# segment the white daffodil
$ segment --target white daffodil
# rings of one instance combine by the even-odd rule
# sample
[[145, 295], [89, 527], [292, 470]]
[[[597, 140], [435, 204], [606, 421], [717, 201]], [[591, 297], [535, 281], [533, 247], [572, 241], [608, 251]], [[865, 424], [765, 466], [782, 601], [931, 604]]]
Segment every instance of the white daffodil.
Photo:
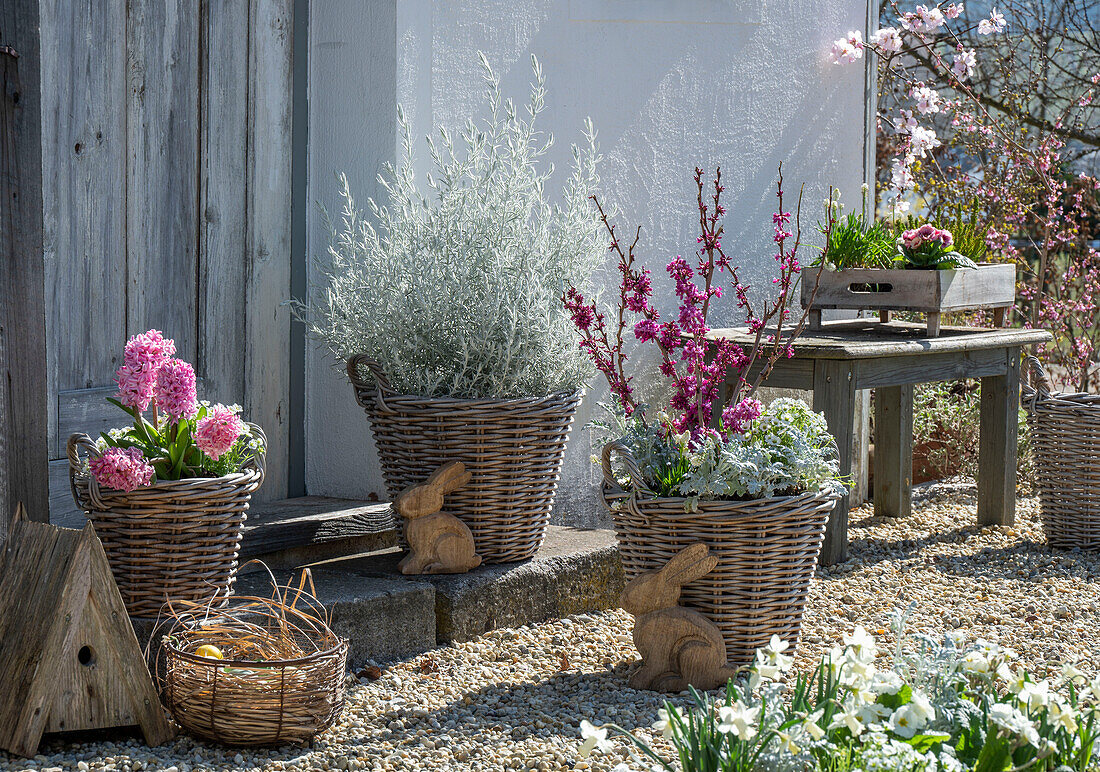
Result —
[[747, 741], [756, 735], [756, 722], [761, 709], [759, 706], [750, 709], [739, 700], [730, 706], [721, 706], [718, 710], [718, 722], [717, 731], [723, 734], [731, 734], [743, 741]]
[[668, 710], [661, 707], [658, 711], [658, 720], [653, 723], [651, 727], [654, 731], [659, 731], [665, 739], [671, 739], [673, 733], [672, 726], [670, 719], [670, 714]]
[[874, 638], [861, 626], [857, 626], [851, 636], [845, 635], [843, 640], [846, 647], [853, 651], [862, 658], [870, 656], [872, 659], [877, 651], [877, 645]]
[[859, 715], [858, 709], [845, 708], [835, 713], [828, 729], [847, 728], [853, 737], [857, 737], [864, 731], [865, 726]]
[[1029, 712], [1048, 705], [1051, 698], [1048, 681], [1044, 680], [1037, 683], [1028, 681], [1024, 683], [1022, 687], [1017, 694], [1017, 698], [1022, 705], [1026, 706]]
[[1005, 682], [1006, 687], [1012, 694], [1018, 694], [1024, 687], [1027, 682], [1026, 674], [1022, 673], [1018, 673], [1005, 663], [1001, 663], [997, 669], [997, 674], [998, 678]]
[[913, 703], [907, 703], [893, 712], [888, 723], [889, 730], [896, 735], [905, 739], [912, 738], [928, 722], [922, 710]]
[[751, 690], [755, 691], [761, 684], [777, 680], [781, 675], [780, 669], [775, 665], [755, 663], [751, 669], [749, 685]]
[[993, 667], [989, 658], [982, 651], [971, 651], [962, 659], [962, 669], [965, 673], [982, 676], [989, 676], [993, 671]]
[[1028, 718], [1015, 707], [1006, 703], [996, 703], [989, 710], [988, 714], [990, 722], [996, 726], [1019, 736], [1035, 747], [1039, 747], [1039, 736], [1037, 730]]
[[801, 749], [794, 740], [791, 734], [777, 730], [776, 735], [779, 749], [793, 755], [800, 753]]
[[580, 721], [580, 731], [583, 741], [578, 751], [579, 755], [583, 758], [589, 756], [593, 750], [608, 751], [614, 746], [607, 737], [608, 731], [606, 727], [597, 727], [585, 720]]
[[1062, 677], [1066, 683], [1071, 683], [1078, 685], [1085, 683], [1087, 679], [1086, 675], [1076, 667], [1076, 663], [1069, 662], [1062, 665], [1061, 670]]
[[818, 723], [823, 715], [823, 709], [819, 709], [808, 716], [802, 723], [802, 729], [815, 741], [819, 741], [825, 737], [825, 731]]
[[1078, 728], [1077, 715], [1075, 711], [1065, 703], [1061, 697], [1055, 695], [1048, 706], [1046, 715], [1049, 723], [1060, 726], [1071, 734], [1076, 734]]
[[783, 653], [789, 648], [789, 644], [781, 639], [778, 635], [773, 635], [768, 645], [757, 652], [757, 663], [769, 665], [776, 667], [781, 671], [787, 671], [793, 664], [793, 657]]

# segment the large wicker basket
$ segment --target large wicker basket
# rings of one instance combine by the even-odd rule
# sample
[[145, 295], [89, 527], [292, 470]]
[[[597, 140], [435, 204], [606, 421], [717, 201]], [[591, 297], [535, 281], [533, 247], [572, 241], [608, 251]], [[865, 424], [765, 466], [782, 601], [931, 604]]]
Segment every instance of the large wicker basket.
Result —
[[1052, 393], [1046, 374], [1037, 358], [1029, 357], [1029, 381], [1024, 387], [1022, 396], [1027, 409], [1031, 445], [1039, 490], [1043, 530], [1050, 546], [1067, 549], [1100, 550], [1100, 395]]
[[[750, 501], [702, 501], [695, 512], [685, 512], [685, 498], [659, 497], [648, 488], [628, 448], [614, 441], [603, 448], [604, 499], [615, 527], [627, 581], [642, 572], [657, 569], [684, 547], [702, 541], [719, 560], [714, 571], [684, 587], [681, 602], [702, 612], [719, 626], [726, 644], [727, 661], [734, 666], [748, 665], [757, 651], [775, 635], [795, 647], [799, 637], [803, 614], [829, 515], [839, 497], [830, 491]], [[613, 454], [619, 457], [631, 478], [632, 491], [621, 488], [611, 468]]]
[[[461, 461], [472, 474], [471, 484], [447, 496], [446, 510], [468, 524], [484, 563], [503, 563], [530, 559], [544, 539], [559, 478], [567, 438], [581, 396], [577, 393], [556, 394], [538, 398], [505, 400], [432, 398], [396, 394], [376, 363], [363, 354], [350, 357], [347, 369], [358, 402], [369, 416], [387, 490], [391, 499], [412, 484], [421, 482], [446, 461]], [[375, 383], [365, 381], [361, 368], [369, 369]]]
[[235, 579], [242, 528], [251, 497], [264, 479], [266, 438], [259, 426], [249, 424], [250, 432], [261, 440], [261, 450], [247, 460], [238, 472], [217, 478], [193, 478], [161, 482], [129, 492], [99, 488], [94, 476], [87, 473], [87, 456], [98, 454], [95, 443], [87, 434], [72, 434], [67, 447], [70, 470], [70, 485], [75, 502], [91, 519], [102, 542], [114, 576], [130, 617], [156, 618], [167, 600], [206, 601], [216, 594], [227, 596]]

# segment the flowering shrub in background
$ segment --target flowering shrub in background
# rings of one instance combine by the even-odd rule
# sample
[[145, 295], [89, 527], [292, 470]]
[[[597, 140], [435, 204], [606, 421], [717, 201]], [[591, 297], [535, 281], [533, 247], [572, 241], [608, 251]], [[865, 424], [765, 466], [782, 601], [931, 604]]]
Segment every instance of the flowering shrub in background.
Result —
[[333, 229], [328, 262], [306, 305], [295, 306], [309, 328], [341, 361], [363, 351], [378, 362], [394, 389], [407, 394], [464, 398], [502, 398], [540, 396], [583, 388], [592, 370], [574, 342], [571, 323], [557, 299], [564, 284], [585, 284], [602, 259], [598, 221], [588, 199], [598, 183], [596, 138], [590, 122], [585, 125], [585, 150], [573, 149], [573, 172], [564, 185], [561, 205], [553, 204], [547, 188], [553, 168], [543, 162], [554, 138], [535, 129], [536, 118], [544, 109], [545, 90], [541, 66], [532, 56], [534, 79], [527, 108], [519, 111], [511, 100], [502, 101], [499, 79], [482, 53], [480, 58], [490, 116], [482, 125], [470, 120], [455, 134], [445, 128], [427, 144], [433, 167], [427, 179], [429, 195], [419, 189], [413, 170], [413, 144], [408, 123], [399, 107], [398, 117], [403, 137], [403, 159], [380, 177], [389, 199], [383, 203], [369, 202], [370, 219], [358, 210], [345, 175], [339, 176], [344, 206], [340, 225]]
[[[619, 308], [605, 312], [571, 285], [560, 298], [581, 335], [580, 346], [604, 375], [618, 404], [610, 409], [612, 421], [596, 424], [608, 437], [624, 441], [640, 463], [649, 488], [665, 496], [684, 495], [689, 509], [701, 498], [757, 498], [778, 493], [797, 493], [836, 477], [838, 467], [829, 459], [836, 451], [823, 427], [803, 405], [801, 412], [789, 401], [770, 413], [759, 428], [764, 406], [751, 395], [781, 356], [792, 356], [791, 343], [805, 327], [807, 312], [794, 320], [790, 308], [802, 269], [797, 254], [802, 241], [798, 218], [785, 211], [781, 169], [777, 187], [778, 211], [772, 216], [778, 275], [773, 279], [774, 297], [754, 301], [722, 245], [724, 208], [720, 168], [709, 185], [701, 169], [695, 168], [696, 205], [700, 227], [698, 261], [693, 265], [679, 255], [665, 266], [674, 283], [680, 310], [674, 318], [662, 319], [653, 304], [650, 270], [639, 264], [635, 255], [641, 228], [625, 250], [605, 210], [595, 201], [620, 265]], [[653, 344], [660, 353], [659, 371], [670, 385], [672, 394], [666, 409], [653, 416], [635, 400], [624, 347], [624, 334], [628, 328], [639, 342]], [[732, 294], [755, 341], [746, 349], [724, 338], [712, 337], [708, 319], [714, 304], [723, 296], [722, 273], [729, 273]], [[823, 230], [827, 249], [835, 218], [835, 208], [828, 205]], [[720, 394], [728, 382], [732, 387], [720, 402]], [[796, 443], [790, 430], [803, 433]]]
[[154, 329], [130, 338], [126, 345], [122, 364], [115, 375], [119, 390], [117, 398], [107, 400], [133, 417], [133, 427], [113, 429], [97, 438], [99, 455], [88, 459], [89, 470], [101, 487], [127, 491], [149, 485], [158, 480], [220, 476], [235, 471], [262, 449], [259, 438], [252, 436], [246, 423], [239, 418], [240, 406], [213, 405], [198, 401], [195, 374], [191, 364], [175, 358], [176, 344]]
[[1069, 663], [1057, 681], [1039, 680], [1012, 666], [1014, 652], [981, 640], [965, 646], [950, 636], [938, 641], [926, 636], [905, 636], [905, 613], [894, 613], [891, 624], [899, 639], [892, 669], [877, 666], [877, 641], [860, 626], [809, 673], [786, 675], [793, 664], [785, 643], [774, 636], [739, 682], [731, 680], [721, 698], [691, 691], [691, 705], [682, 709], [667, 700], [655, 726], [671, 743], [677, 758], [670, 762], [630, 731], [614, 725], [596, 727], [583, 723], [581, 755], [609, 748], [608, 730], [625, 737], [640, 768], [688, 772], [825, 771], [1002, 772], [1009, 770], [1070, 770], [1084, 772], [1091, 767], [1100, 730], [1100, 677], [1090, 682]]
[[[865, 41], [852, 33], [834, 43], [831, 58], [837, 64], [859, 61], [867, 50], [877, 54], [879, 82], [879, 153], [890, 178], [883, 181], [885, 209], [895, 217], [918, 205], [929, 220], [942, 224], [953, 210], [971, 209], [970, 225], [983, 233], [994, 259], [1017, 262], [1020, 282], [1021, 318], [1026, 326], [1048, 328], [1056, 340], [1042, 352], [1052, 377], [1065, 388], [1082, 391], [1100, 387], [1100, 314], [1096, 314], [1096, 290], [1100, 283], [1100, 257], [1090, 243], [1100, 234], [1099, 182], [1094, 176], [1070, 170], [1067, 143], [1100, 147], [1095, 128], [1095, 88], [1100, 78], [1093, 58], [1075, 56], [1075, 36], [1058, 22], [1069, 24], [1077, 13], [1083, 21], [1077, 32], [1085, 54], [1096, 35], [1079, 3], [1057, 4], [1063, 16], [1046, 19], [1047, 4], [1014, 3], [1018, 23], [984, 4], [980, 19], [967, 15], [974, 4], [948, 3], [917, 5], [909, 11], [892, 2], [882, 4], [882, 28]], [[1004, 34], [1015, 23], [1011, 38]]]

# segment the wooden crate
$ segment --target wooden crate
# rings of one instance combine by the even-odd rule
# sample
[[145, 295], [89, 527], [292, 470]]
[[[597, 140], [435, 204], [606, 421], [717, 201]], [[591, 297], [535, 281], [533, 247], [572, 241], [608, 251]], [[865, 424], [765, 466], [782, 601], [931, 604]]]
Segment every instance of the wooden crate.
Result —
[[982, 264], [976, 269], [944, 270], [869, 269], [823, 270], [814, 296], [815, 269], [805, 269], [800, 293], [802, 306], [810, 308], [810, 329], [821, 328], [821, 309], [878, 310], [883, 321], [888, 321], [890, 312], [898, 310], [922, 312], [927, 315], [929, 337], [938, 337], [941, 313], [995, 308], [996, 326], [1003, 326], [1007, 309], [1014, 305], [1016, 272], [1013, 264]]

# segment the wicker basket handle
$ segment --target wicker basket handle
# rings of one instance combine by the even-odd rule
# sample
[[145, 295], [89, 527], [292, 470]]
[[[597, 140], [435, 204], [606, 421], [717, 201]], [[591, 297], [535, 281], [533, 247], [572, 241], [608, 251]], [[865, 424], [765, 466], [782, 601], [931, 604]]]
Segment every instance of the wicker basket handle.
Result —
[[629, 447], [617, 440], [604, 445], [601, 456], [601, 464], [605, 485], [616, 488], [622, 487], [615, 477], [612, 468], [612, 456], [617, 454], [625, 466], [630, 477], [631, 483], [634, 488], [641, 491], [649, 491], [649, 487]]
[[246, 460], [242, 465], [242, 469], [251, 468], [257, 470], [260, 474], [260, 484], [266, 475], [266, 458], [269, 445], [266, 435], [262, 428], [257, 424], [250, 422], [245, 422], [252, 436], [260, 439], [260, 446], [251, 457]]
[[363, 379], [360, 368], [365, 367], [379, 386], [385, 389], [390, 389], [391, 385], [378, 362], [365, 353], [353, 354], [348, 360], [347, 367], [348, 378], [357, 390], [369, 391], [373, 386]]
[[1039, 398], [1049, 398], [1052, 392], [1049, 378], [1040, 360], [1033, 355], [1028, 355], [1025, 360], [1027, 365], [1025, 381], [1021, 396], [1023, 400], [1033, 402]]
[[84, 511], [90, 508], [99, 509], [106, 508], [100, 496], [99, 486], [94, 474], [89, 474], [87, 478], [88, 482], [87, 501], [83, 501], [76, 484], [76, 477], [82, 473], [84, 462], [80, 456], [82, 450], [88, 458], [97, 457], [101, 455], [95, 441], [88, 435], [84, 433], [73, 433], [67, 443], [67, 455], [69, 463], [69, 473], [70, 489], [75, 503]]

